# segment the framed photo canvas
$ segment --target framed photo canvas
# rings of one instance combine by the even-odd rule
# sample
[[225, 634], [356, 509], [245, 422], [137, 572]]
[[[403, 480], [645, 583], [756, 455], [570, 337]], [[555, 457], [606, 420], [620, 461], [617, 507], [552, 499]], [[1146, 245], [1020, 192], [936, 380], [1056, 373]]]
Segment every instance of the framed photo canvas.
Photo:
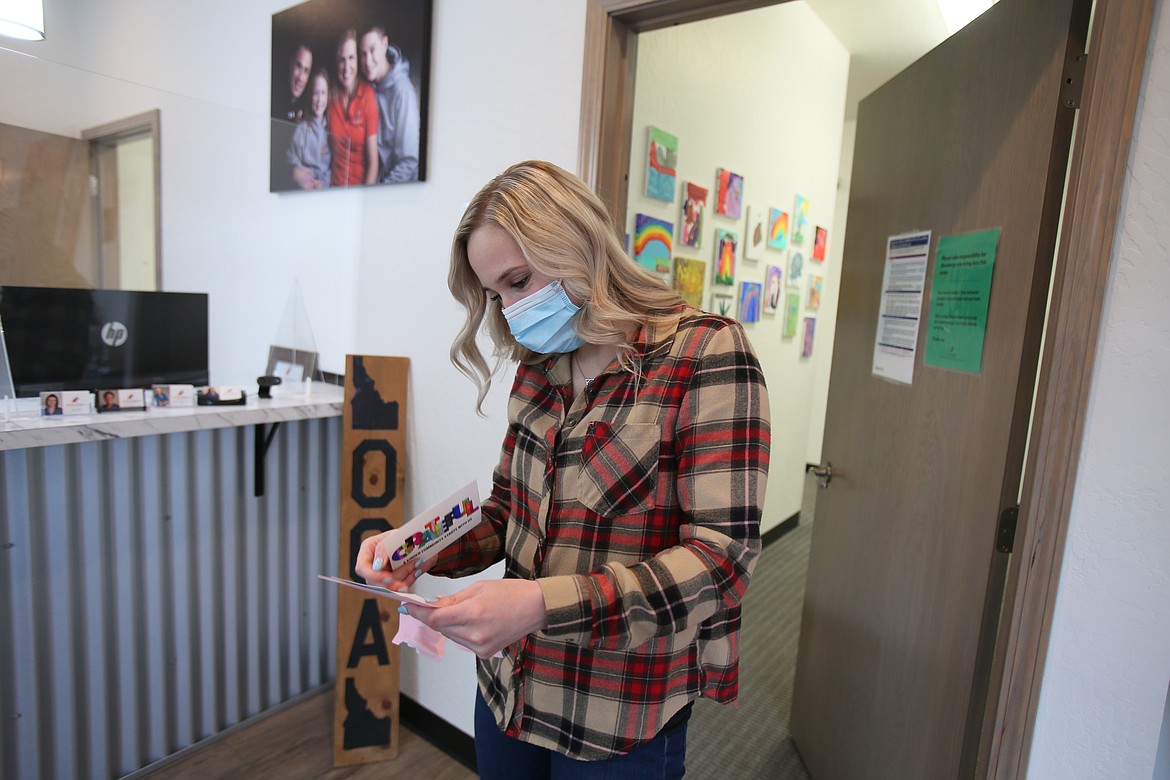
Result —
[[427, 140], [433, 0], [310, 0], [273, 15], [271, 46], [270, 192], [311, 191], [358, 186], [425, 181], [427, 170]]
[[651, 197], [673, 203], [674, 198], [678, 150], [678, 137], [650, 125], [649, 130], [645, 195]]
[[314, 378], [318, 354], [312, 351], [298, 350], [280, 346], [270, 346], [268, 361], [265, 374], [280, 377], [283, 383], [286, 384]]
[[681, 211], [680, 232], [679, 240], [681, 245], [696, 248], [700, 247], [702, 229], [704, 222], [704, 216], [707, 206], [709, 190], [692, 182], [687, 182], [684, 187], [684, 194]]
[[744, 187], [744, 180], [742, 176], [721, 167], [717, 172], [717, 189], [716, 212], [719, 215], [737, 219], [741, 216]]

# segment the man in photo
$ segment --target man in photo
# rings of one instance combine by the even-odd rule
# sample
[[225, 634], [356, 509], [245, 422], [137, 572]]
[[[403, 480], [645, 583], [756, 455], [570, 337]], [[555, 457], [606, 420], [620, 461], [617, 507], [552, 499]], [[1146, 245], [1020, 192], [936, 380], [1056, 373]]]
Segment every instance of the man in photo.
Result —
[[360, 39], [360, 52], [363, 74], [375, 89], [379, 115], [378, 144], [380, 167], [377, 181], [384, 183], [417, 181], [419, 169], [420, 121], [419, 99], [410, 77], [409, 63], [398, 47], [391, 45], [385, 28], [373, 25]]
[[117, 400], [117, 394], [113, 391], [107, 390], [102, 395], [101, 411], [116, 411], [120, 410], [120, 406]]
[[279, 113], [274, 111], [274, 118], [285, 119], [292, 122], [300, 122], [305, 116], [308, 105], [308, 96], [306, 92], [313, 61], [312, 51], [305, 45], [301, 43], [295, 50], [289, 61], [289, 91], [284, 105]]

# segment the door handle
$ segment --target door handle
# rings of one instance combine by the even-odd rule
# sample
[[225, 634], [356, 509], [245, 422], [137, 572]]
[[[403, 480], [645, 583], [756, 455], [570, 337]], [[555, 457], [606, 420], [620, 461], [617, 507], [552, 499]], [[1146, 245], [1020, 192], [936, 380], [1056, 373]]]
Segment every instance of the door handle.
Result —
[[810, 472], [816, 476], [820, 489], [827, 489], [833, 477], [833, 468], [831, 462], [827, 461], [823, 464], [806, 463], [806, 473]]

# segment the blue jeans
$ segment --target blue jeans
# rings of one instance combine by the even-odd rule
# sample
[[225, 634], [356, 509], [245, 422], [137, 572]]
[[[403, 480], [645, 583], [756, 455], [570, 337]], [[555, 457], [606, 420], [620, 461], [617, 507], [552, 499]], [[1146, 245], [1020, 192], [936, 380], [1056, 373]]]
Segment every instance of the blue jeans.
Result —
[[510, 737], [500, 731], [492, 714], [477, 687], [475, 710], [475, 743], [480, 780], [677, 780], [685, 775], [686, 723], [672, 730], [660, 733], [628, 754], [598, 761], [581, 761]]

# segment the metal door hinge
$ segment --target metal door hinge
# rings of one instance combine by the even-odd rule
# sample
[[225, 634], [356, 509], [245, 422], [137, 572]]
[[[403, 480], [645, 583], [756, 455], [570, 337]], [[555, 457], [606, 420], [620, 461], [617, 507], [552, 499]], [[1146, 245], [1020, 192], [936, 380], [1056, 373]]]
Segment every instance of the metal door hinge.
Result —
[[996, 538], [996, 550], [1003, 553], [1009, 553], [1013, 551], [1015, 535], [1020, 507], [1018, 505], [1004, 509], [1000, 515]]
[[1083, 53], [1070, 58], [1066, 63], [1062, 77], [1062, 82], [1060, 94], [1061, 105], [1068, 109], [1078, 109], [1080, 106], [1087, 61], [1087, 54]]

